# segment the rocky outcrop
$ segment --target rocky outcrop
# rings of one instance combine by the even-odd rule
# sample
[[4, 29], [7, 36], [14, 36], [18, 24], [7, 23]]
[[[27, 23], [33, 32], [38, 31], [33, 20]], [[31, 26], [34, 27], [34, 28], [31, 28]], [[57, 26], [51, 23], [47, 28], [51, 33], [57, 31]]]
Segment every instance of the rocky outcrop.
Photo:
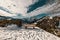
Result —
[[[38, 26], [40, 28], [44, 29], [45, 30], [56, 35], [58, 34], [58, 31], [60, 33], [60, 29], [58, 27], [59, 26], [60, 17], [57, 17], [57, 16], [52, 18], [52, 19], [48, 18], [47, 17], [37, 22], [36, 26]], [[60, 36], [60, 34], [58, 36]], [[58, 29], [58, 30], [57, 29]], [[57, 32], [56, 32], [57, 31]]]
[[7, 27], [8, 25], [15, 24], [19, 27], [23, 26], [22, 25], [22, 20], [17, 19], [15, 20], [0, 20], [0, 27]]

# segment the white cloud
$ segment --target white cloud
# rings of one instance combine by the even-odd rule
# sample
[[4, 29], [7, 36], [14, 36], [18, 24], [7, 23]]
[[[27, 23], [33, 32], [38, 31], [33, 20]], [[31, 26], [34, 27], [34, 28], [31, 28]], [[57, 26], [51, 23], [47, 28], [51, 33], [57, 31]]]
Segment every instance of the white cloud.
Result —
[[[0, 15], [5, 16], [15, 17], [14, 16], [17, 18], [19, 18], [21, 17], [17, 15], [20, 14], [25, 17], [29, 17], [38, 15], [42, 13], [48, 13], [52, 12], [53, 15], [53, 11], [51, 10], [54, 10], [56, 5], [58, 4], [56, 3], [55, 3], [51, 5], [48, 4], [42, 7], [40, 7], [30, 13], [27, 13], [27, 9], [28, 11], [27, 7], [32, 4], [33, 4], [39, 0], [33, 0], [35, 1], [31, 0], [0, 0], [0, 6], [7, 8], [12, 14], [5, 12], [2, 10], [0, 10]], [[57, 1], [58, 0], [56, 0], [56, 1]]]
[[12, 17], [17, 15], [15, 14], [10, 14], [2, 10], [0, 10], [0, 15], [3, 16], [7, 16]]

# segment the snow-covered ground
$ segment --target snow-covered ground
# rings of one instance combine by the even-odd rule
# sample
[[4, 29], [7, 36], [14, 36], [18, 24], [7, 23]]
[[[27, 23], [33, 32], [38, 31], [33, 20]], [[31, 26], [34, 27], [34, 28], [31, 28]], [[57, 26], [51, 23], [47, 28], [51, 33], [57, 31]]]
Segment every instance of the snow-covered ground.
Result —
[[60, 40], [60, 38], [56, 36], [45, 31], [41, 29], [37, 29], [36, 27], [36, 29], [32, 29], [28, 28], [29, 29], [19, 28], [15, 25], [10, 25], [12, 26], [9, 26], [6, 28], [7, 27], [3, 28], [0, 27], [0, 40]]

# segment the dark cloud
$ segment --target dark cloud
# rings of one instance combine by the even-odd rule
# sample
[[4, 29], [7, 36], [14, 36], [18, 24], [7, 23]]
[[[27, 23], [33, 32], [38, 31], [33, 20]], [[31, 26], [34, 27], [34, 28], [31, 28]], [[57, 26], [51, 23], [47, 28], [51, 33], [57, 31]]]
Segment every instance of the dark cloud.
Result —
[[27, 13], [28, 13], [34, 10], [39, 7], [41, 7], [46, 4], [47, 0], [38, 0], [40, 1], [36, 2], [28, 7], [28, 9]]

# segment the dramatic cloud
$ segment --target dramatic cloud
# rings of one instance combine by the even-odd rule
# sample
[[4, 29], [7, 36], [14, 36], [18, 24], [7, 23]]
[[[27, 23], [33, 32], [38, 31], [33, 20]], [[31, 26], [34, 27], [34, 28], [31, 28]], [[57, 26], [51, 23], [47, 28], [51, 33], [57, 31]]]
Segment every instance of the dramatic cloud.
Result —
[[[60, 16], [59, 6], [60, 8], [59, 4], [60, 6], [59, 0], [0, 0], [0, 15], [2, 16], [6, 16], [16, 18], [20, 18], [18, 19], [23, 18], [24, 18], [28, 17], [26, 18], [36, 16], [44, 13], [45, 14], [49, 14], [51, 17], [53, 13], [54, 16], [57, 12], [57, 15], [59, 14]], [[57, 10], [58, 10], [59, 11], [57, 11]], [[58, 14], [58, 12], [59, 12], [59, 13]]]

